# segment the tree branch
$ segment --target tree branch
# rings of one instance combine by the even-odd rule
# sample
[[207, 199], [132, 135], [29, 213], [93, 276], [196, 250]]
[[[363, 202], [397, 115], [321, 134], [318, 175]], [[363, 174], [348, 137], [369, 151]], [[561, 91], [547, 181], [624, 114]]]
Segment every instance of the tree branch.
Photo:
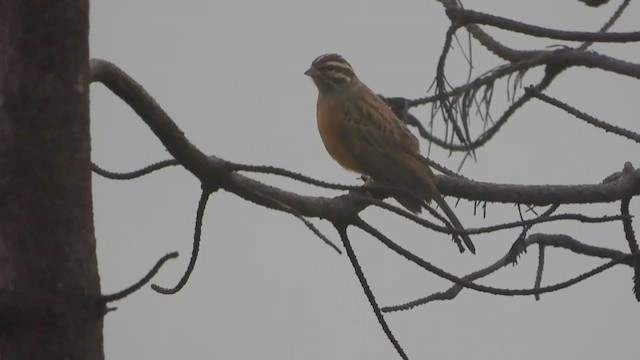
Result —
[[[637, 258], [616, 250], [588, 245], [565, 235], [541, 234], [533, 234], [526, 238], [522, 251], [531, 245], [537, 244], [541, 246], [562, 248], [577, 254], [606, 259], [609, 259], [618, 263], [633, 267], [634, 258]], [[513, 255], [510, 251], [501, 258], [492, 264], [484, 268], [469, 274], [459, 279], [464, 281], [453, 285], [447, 290], [443, 292], [438, 292], [403, 304], [384, 307], [382, 307], [382, 312], [391, 312], [409, 310], [415, 307], [435, 301], [450, 300], [454, 299], [466, 286], [466, 284], [489, 275], [504, 267], [513, 264]], [[539, 285], [534, 287], [529, 295], [539, 295], [545, 293]]]
[[445, 12], [456, 25], [463, 26], [469, 24], [474, 24], [487, 25], [513, 32], [525, 34], [530, 36], [569, 41], [579, 41], [619, 43], [634, 42], [640, 41], [640, 32], [613, 33], [591, 32], [585, 32], [558, 30], [527, 24], [506, 18], [462, 8], [449, 8]]
[[361, 267], [358, 262], [357, 258], [349, 240], [346, 230], [347, 225], [339, 224], [335, 226], [339, 233], [348, 256], [360, 283], [381, 327], [392, 344], [402, 359], [408, 360], [408, 357], [394, 336], [386, 321], [368, 284]]

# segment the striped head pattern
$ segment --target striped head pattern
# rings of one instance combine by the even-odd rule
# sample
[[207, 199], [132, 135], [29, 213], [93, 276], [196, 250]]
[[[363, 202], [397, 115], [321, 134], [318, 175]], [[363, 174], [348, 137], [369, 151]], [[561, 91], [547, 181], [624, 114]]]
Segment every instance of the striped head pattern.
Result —
[[347, 85], [354, 83], [357, 78], [353, 69], [349, 63], [341, 56], [337, 54], [326, 54], [318, 57], [313, 61], [310, 68], [305, 73], [305, 75], [310, 76], [320, 91], [321, 92], [331, 92], [343, 88]]

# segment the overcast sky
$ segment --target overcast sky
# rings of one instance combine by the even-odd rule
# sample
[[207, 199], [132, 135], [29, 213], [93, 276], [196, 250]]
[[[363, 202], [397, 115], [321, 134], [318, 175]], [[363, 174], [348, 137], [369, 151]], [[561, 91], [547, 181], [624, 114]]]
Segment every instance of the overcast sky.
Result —
[[[303, 73], [315, 57], [326, 52], [338, 52], [349, 60], [362, 80], [380, 94], [413, 98], [424, 96], [434, 76], [448, 21], [440, 4], [434, 0], [214, 1], [95, 1], [91, 3], [91, 55], [115, 62], [147, 89], [200, 150], [235, 162], [275, 165], [331, 182], [357, 184], [356, 176], [343, 170], [326, 155], [315, 125], [316, 87]], [[260, 208], [226, 192], [213, 194], [205, 215], [200, 258], [187, 286], [173, 297], [157, 294], [148, 287], [118, 304], [105, 320], [105, 352], [108, 359], [226, 358], [231, 359], [399, 359], [379, 326], [346, 256], [338, 256], [291, 216]], [[452, 301], [433, 303], [409, 311], [385, 315], [391, 328], [411, 359], [492, 359], [596, 359], [637, 355], [639, 307], [631, 292], [632, 270], [622, 265], [569, 289], [543, 296], [538, 303], [531, 297], [498, 297], [466, 290]], [[164, 267], [154, 282], [171, 288], [183, 274], [191, 250], [194, 216], [200, 191], [198, 182], [182, 168], [171, 168], [131, 182], [115, 182], [94, 176], [95, 223], [103, 293], [112, 293], [135, 282], [166, 252], [179, 251], [181, 256]], [[630, 161], [639, 166], [637, 145], [597, 130], [549, 106], [532, 101], [488, 145], [477, 151], [478, 161], [464, 163], [463, 174], [479, 181], [522, 184], [566, 184], [597, 183]], [[129, 171], [169, 157], [167, 153], [140, 118], [101, 85], [91, 86], [93, 161], [112, 171]], [[460, 254], [447, 237], [416, 227], [379, 210], [367, 209], [363, 216], [388, 235], [427, 260], [460, 276], [488, 265], [504, 255], [519, 232], [515, 230], [474, 237], [478, 255]], [[548, 93], [614, 124], [637, 130], [638, 82], [599, 71], [571, 69], [553, 84]], [[354, 229], [350, 234], [366, 275], [381, 305], [393, 305], [449, 288], [448, 283], [403, 260], [373, 239]], [[597, 30], [620, 2], [590, 9], [576, 0], [512, 1], [466, 1], [467, 7], [544, 26], [578, 30]], [[621, 225], [583, 225], [567, 222], [535, 227], [533, 232], [566, 233], [586, 243], [628, 251]], [[543, 283], [549, 284], [568, 279], [604, 262], [549, 248]], [[530, 288], [534, 280], [538, 249], [532, 247], [516, 267], [509, 267], [480, 282], [501, 287]], [[454, 210], [468, 228], [518, 219], [515, 206], [489, 205], [486, 217], [474, 212], [473, 203], [461, 201]], [[313, 196], [340, 194], [273, 177], [254, 176], [274, 185]], [[493, 30], [489, 33], [519, 49], [559, 44]], [[445, 71], [453, 82], [465, 79], [468, 70], [459, 50], [455, 50]], [[640, 47], [619, 45], [594, 48], [624, 59], [640, 63]], [[476, 74], [502, 63], [475, 44], [473, 52]], [[636, 31], [640, 5], [632, 4], [613, 30]], [[579, 211], [592, 215], [616, 214], [619, 204], [560, 208], [562, 212]], [[462, 157], [432, 148], [431, 158], [456, 169]], [[504, 81], [495, 87], [494, 117], [499, 115], [507, 100]], [[333, 241], [340, 240], [327, 222], [313, 220]], [[530, 72], [523, 85], [535, 84], [541, 72]], [[429, 109], [419, 109], [415, 113], [424, 119]], [[639, 213], [636, 200], [631, 213]]]

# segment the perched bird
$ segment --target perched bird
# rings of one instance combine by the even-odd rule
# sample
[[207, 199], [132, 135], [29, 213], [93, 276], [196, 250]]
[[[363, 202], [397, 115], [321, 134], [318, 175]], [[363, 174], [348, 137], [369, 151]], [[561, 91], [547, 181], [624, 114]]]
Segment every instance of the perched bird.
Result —
[[[419, 213], [424, 205], [433, 200], [440, 206], [455, 228], [459, 230], [465, 229], [433, 183], [434, 175], [424, 158], [420, 154], [418, 140], [405, 125], [378, 96], [359, 80], [350, 64], [338, 54], [324, 54], [315, 59], [305, 74], [313, 80], [319, 91], [317, 102], [317, 124], [321, 138], [329, 154], [344, 168], [369, 177], [377, 185], [406, 190], [406, 193], [392, 192], [392, 196], [403, 206], [414, 213]], [[467, 234], [459, 234], [470, 251], [475, 254], [475, 248]]]

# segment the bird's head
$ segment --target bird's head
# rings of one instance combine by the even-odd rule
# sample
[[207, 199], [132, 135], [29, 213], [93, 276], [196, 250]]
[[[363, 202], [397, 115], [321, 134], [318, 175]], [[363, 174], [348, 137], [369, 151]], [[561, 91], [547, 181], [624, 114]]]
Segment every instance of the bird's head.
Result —
[[337, 54], [325, 54], [316, 58], [312, 63], [310, 67], [304, 74], [312, 78], [318, 89], [321, 94], [326, 94], [345, 89], [358, 82], [358, 79], [351, 65], [341, 56]]

